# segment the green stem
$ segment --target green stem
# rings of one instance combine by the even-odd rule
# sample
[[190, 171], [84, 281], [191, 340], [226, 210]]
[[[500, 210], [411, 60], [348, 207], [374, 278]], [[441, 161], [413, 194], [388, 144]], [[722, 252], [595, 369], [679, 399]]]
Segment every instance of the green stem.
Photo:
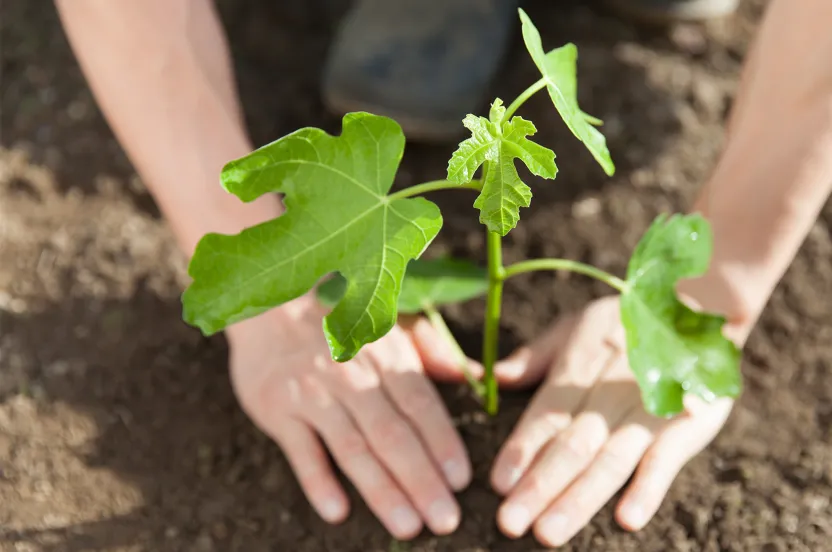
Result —
[[470, 371], [467, 357], [451, 331], [448, 327], [439, 311], [432, 305], [424, 305], [423, 309], [428, 319], [436, 331], [446, 339], [453, 349], [458, 363], [466, 380], [472, 388], [478, 398], [482, 399], [484, 397], [485, 387], [482, 382], [478, 381]]
[[503, 117], [502, 122], [508, 121], [521, 106], [532, 96], [537, 92], [547, 86], [545, 78], [542, 78], [537, 81], [520, 94], [508, 107]]
[[589, 265], [575, 261], [564, 259], [535, 259], [516, 263], [505, 268], [504, 273], [504, 278], [508, 278], [523, 273], [535, 271], [550, 270], [564, 270], [579, 273], [592, 277], [609, 285], [620, 292], [625, 292], [628, 288], [628, 284], [624, 281], [613, 275]]
[[494, 366], [497, 360], [498, 346], [498, 337], [503, 281], [505, 277], [505, 271], [502, 264], [501, 237], [498, 233], [488, 232], [487, 237], [488, 268], [489, 282], [483, 337], [483, 359], [484, 373], [483, 382], [485, 386], [485, 410], [491, 415], [496, 414], [498, 409], [498, 391], [496, 379], [494, 375]]
[[460, 184], [446, 180], [441, 180], [431, 181], [411, 186], [389, 195], [389, 200], [401, 199], [418, 195], [429, 192], [447, 189], [467, 189], [481, 192], [482, 186], [481, 180], [475, 179], [464, 184]]

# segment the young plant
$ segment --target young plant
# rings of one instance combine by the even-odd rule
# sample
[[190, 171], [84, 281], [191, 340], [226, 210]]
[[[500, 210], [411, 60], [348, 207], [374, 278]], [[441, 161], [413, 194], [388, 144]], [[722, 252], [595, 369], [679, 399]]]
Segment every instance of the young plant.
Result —
[[[500, 240], [518, 224], [521, 207], [528, 207], [533, 194], [516, 172], [516, 158], [541, 179], [556, 178], [555, 152], [528, 139], [537, 132], [533, 123], [514, 114], [533, 94], [545, 88], [570, 131], [581, 140], [609, 176], [615, 171], [604, 137], [596, 127], [602, 122], [580, 110], [577, 99], [577, 49], [572, 43], [545, 53], [537, 30], [521, 8], [522, 36], [541, 77], [506, 108], [498, 97], [492, 104], [488, 118], [469, 115], [462, 122], [472, 135], [461, 143], [449, 161], [447, 179], [427, 182], [389, 194], [404, 149], [405, 137], [395, 120], [367, 113], [350, 113], [344, 116], [342, 134], [336, 138], [317, 128], [302, 128], [224, 166], [221, 177], [222, 187], [245, 202], [274, 191], [283, 194], [286, 214], [233, 235], [208, 234], [200, 240], [188, 269], [193, 281], [183, 295], [184, 319], [208, 335], [298, 297], [317, 287], [319, 300], [333, 307], [322, 323], [333, 360], [343, 362], [353, 358], [362, 347], [386, 335], [396, 323], [398, 313], [423, 313], [455, 345], [463, 368], [466, 360], [436, 307], [487, 294], [482, 359], [485, 373], [481, 382], [467, 376], [490, 414], [498, 410], [498, 390], [494, 375], [503, 283], [517, 274], [541, 270], [569, 270], [601, 280], [618, 291], [628, 359], [641, 390], [645, 410], [657, 416], [672, 416], [683, 411], [683, 395], [690, 392], [709, 401], [719, 397], [736, 397], [740, 392], [739, 349], [722, 335], [724, 317], [694, 311], [679, 300], [674, 289], [679, 280], [704, 274], [713, 248], [709, 224], [699, 215], [658, 216], [632, 253], [625, 280], [586, 264], [566, 259], [536, 259], [503, 266]], [[443, 189], [465, 189], [478, 193], [474, 204], [487, 231], [488, 269], [454, 259], [418, 260], [440, 230], [443, 220], [437, 205], [417, 195]]]

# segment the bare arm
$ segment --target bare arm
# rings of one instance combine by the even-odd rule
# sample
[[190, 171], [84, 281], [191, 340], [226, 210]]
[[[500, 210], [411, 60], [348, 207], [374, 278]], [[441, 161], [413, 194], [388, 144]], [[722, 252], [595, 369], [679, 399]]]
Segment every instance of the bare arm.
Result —
[[183, 251], [190, 256], [201, 236], [209, 231], [232, 233], [280, 214], [280, 203], [275, 197], [265, 197], [252, 204], [243, 204], [220, 188], [219, 176], [223, 163], [247, 153], [252, 149], [243, 126], [227, 44], [211, 0], [169, 1], [55, 0], [71, 44], [98, 102], [120, 142], [166, 216]]
[[[281, 446], [310, 501], [324, 519], [335, 524], [349, 515], [349, 501], [332, 469], [324, 444], [386, 527], [398, 538], [409, 538], [425, 525], [442, 534], [455, 530], [461, 515], [451, 490], [466, 486], [472, 475], [465, 447], [424, 373], [420, 357], [410, 339], [399, 327], [344, 366], [333, 364], [321, 330], [322, 309], [315, 306], [313, 294], [227, 328], [233, 388], [249, 417]], [[210, 0], [56, 0], [69, 38], [94, 93], [112, 128], [170, 223], [183, 250], [190, 255], [199, 239], [207, 232], [234, 233], [280, 214], [282, 208], [274, 194], [245, 205], [219, 187], [221, 165], [252, 150], [243, 128], [227, 47]], [[412, 420], [401, 415], [414, 403], [423, 404], [431, 419]]]
[[711, 220], [715, 236], [715, 248], [711, 271], [706, 277], [688, 285], [684, 290], [703, 302], [703, 307], [728, 312], [733, 322], [746, 332], [751, 329], [774, 288], [791, 262], [832, 190], [832, 16], [832, 3], [825, 0], [773, 0], [761, 27], [752, 53], [745, 67], [724, 153], [712, 177], [702, 190], [694, 208]]

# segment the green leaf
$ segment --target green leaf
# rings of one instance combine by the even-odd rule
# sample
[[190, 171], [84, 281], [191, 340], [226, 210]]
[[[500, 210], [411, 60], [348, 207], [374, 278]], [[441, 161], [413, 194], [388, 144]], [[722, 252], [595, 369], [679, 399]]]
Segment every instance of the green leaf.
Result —
[[593, 125], [601, 125], [600, 120], [583, 112], [579, 106], [577, 96], [577, 47], [570, 43], [546, 53], [543, 49], [540, 34], [525, 12], [519, 9], [522, 26], [522, 33], [525, 44], [534, 62], [545, 80], [549, 94], [556, 108], [572, 133], [585, 145], [609, 177], [614, 174], [615, 168], [604, 137]]
[[669, 217], [659, 216], [642, 238], [630, 259], [627, 276], [627, 288], [621, 297], [621, 317], [625, 329], [629, 362], [641, 389], [646, 411], [658, 416], [672, 416], [683, 411], [683, 393], [693, 393], [708, 401], [721, 397], [736, 397], [741, 393], [740, 352], [736, 345], [721, 334], [725, 317], [694, 311], [677, 299], [675, 288], [679, 280], [697, 277], [706, 272], [712, 252], [712, 234], [708, 222], [699, 215], [677, 216]]
[[246, 202], [273, 191], [285, 194], [286, 214], [248, 229], [236, 235], [207, 234], [199, 243], [188, 271], [194, 281], [183, 296], [184, 319], [209, 334], [305, 294], [326, 274], [340, 271], [349, 282], [343, 297], [324, 321], [324, 330], [333, 358], [339, 362], [352, 358], [362, 346], [384, 336], [395, 324], [401, 283], [408, 261], [419, 257], [438, 232], [443, 222], [438, 207], [423, 198], [391, 199], [388, 194], [403, 153], [405, 138], [399, 125], [390, 119], [365, 113], [351, 113], [344, 116], [342, 136], [334, 137], [317, 128], [300, 129], [225, 166], [221, 177], [224, 188]]
[[[398, 304], [399, 312], [410, 314], [423, 312], [427, 307], [434, 307], [466, 301], [485, 294], [488, 288], [488, 277], [487, 270], [467, 261], [449, 258], [442, 258], [434, 260], [413, 260], [408, 265], [403, 282]], [[338, 273], [317, 287], [317, 294], [319, 301], [328, 306], [333, 306], [342, 297], [346, 287], [346, 280]]]
[[502, 121], [505, 111], [502, 102], [498, 97], [492, 105], [489, 119], [469, 114], [462, 122], [471, 132], [472, 136], [461, 143], [448, 164], [448, 180], [462, 185], [472, 180], [477, 169], [482, 165], [485, 171], [482, 191], [473, 205], [481, 211], [479, 219], [490, 231], [505, 235], [518, 224], [520, 207], [528, 207], [532, 196], [530, 188], [519, 178], [513, 159], [520, 159], [534, 175], [553, 180], [557, 173], [554, 152], [525, 138], [536, 133], [536, 128], [532, 123], [518, 116], [507, 122]]

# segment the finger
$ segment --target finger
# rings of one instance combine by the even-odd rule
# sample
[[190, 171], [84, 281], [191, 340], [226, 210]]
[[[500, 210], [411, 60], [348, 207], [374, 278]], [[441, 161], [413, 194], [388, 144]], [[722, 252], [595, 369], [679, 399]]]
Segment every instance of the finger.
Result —
[[556, 324], [542, 336], [538, 338], [530, 345], [519, 349], [509, 357], [497, 365], [495, 373], [501, 385], [505, 387], [517, 387], [527, 385], [535, 382], [545, 375], [560, 352], [592, 352], [597, 345], [606, 341], [612, 330], [616, 330], [620, 327], [617, 297], [609, 297], [594, 302], [580, 314], [566, 317]]
[[673, 421], [662, 431], [641, 462], [632, 481], [616, 509], [616, 519], [623, 528], [633, 531], [641, 529], [655, 514], [678, 473], [690, 459], [701, 451], [716, 435], [729, 415], [733, 402], [725, 398], [708, 405], [701, 405], [693, 411]]
[[283, 418], [272, 426], [273, 430], [269, 431], [270, 436], [280, 445], [304, 493], [309, 501], [324, 520], [331, 523], [341, 523], [349, 514], [349, 504], [347, 496], [335, 477], [326, 453], [317, 436], [305, 422], [290, 418]]
[[565, 343], [574, 329], [575, 319], [571, 317], [560, 321], [529, 344], [519, 348], [508, 357], [495, 364], [495, 375], [500, 385], [505, 388], [517, 388], [533, 384], [542, 378], [551, 366], [555, 354]]
[[[459, 382], [465, 379], [463, 368], [459, 354], [444, 336], [440, 334], [426, 318], [419, 318], [409, 324], [408, 331], [413, 344], [420, 357], [426, 373], [433, 379], [448, 382]], [[467, 369], [474, 378], [481, 378], [484, 369], [481, 364], [465, 357]]]
[[553, 386], [548, 386], [540, 390], [522, 416], [517, 426], [501, 448], [495, 460], [491, 473], [491, 484], [495, 491], [504, 495], [511, 491], [527, 470], [545, 444], [560, 432], [568, 427], [572, 419], [571, 413], [577, 408], [581, 395], [568, 388]]
[[[591, 462], [607, 440], [610, 433], [629, 412], [639, 405], [638, 387], [631, 379], [625, 383], [619, 380], [628, 375], [626, 358], [607, 346], [589, 366], [596, 374], [584, 404], [580, 406], [581, 413], [575, 416], [571, 425], [554, 438], [543, 450], [512, 491], [498, 513], [498, 522], [505, 533], [511, 536], [520, 536], [526, 531], [530, 523], [577, 478]], [[574, 378], [569, 371], [559, 378]]]
[[[422, 521], [405, 494], [377, 459], [369, 444], [343, 407], [331, 397], [327, 396], [328, 401], [320, 398], [328, 393], [313, 378], [303, 378], [301, 382], [302, 394], [310, 398], [303, 413], [321, 436], [336, 462], [347, 477], [355, 486], [371, 510], [394, 537], [401, 540], [414, 538], [422, 529]], [[306, 390], [310, 387], [316, 388], [310, 392]]]
[[576, 418], [574, 422], [543, 450], [540, 457], [522, 478], [498, 511], [497, 518], [498, 525], [505, 534], [514, 538], [522, 536], [553, 499], [559, 494], [588, 466], [607, 439], [610, 431], [603, 417], [594, 413], [583, 413]]
[[455, 428], [445, 405], [435, 388], [421, 371], [419, 355], [405, 334], [391, 332], [392, 337], [384, 343], [386, 350], [380, 351], [373, 357], [382, 377], [383, 384], [397, 409], [404, 414], [418, 433], [435, 463], [439, 466], [448, 485], [455, 490], [461, 490], [470, 483], [472, 472], [470, 461], [463, 442]]
[[517, 426], [499, 452], [492, 471], [491, 482], [496, 491], [504, 495], [510, 492], [527, 470], [545, 444], [571, 423], [572, 415], [585, 401], [590, 389], [597, 379], [618, 356], [616, 352], [601, 344], [601, 338], [594, 333], [587, 333], [588, 337], [578, 336], [560, 358]]
[[381, 382], [377, 379], [377, 385], [344, 393], [341, 399], [363, 434], [375, 455], [389, 471], [405, 492], [435, 535], [451, 533], [458, 525], [462, 514], [444, 479], [405, 417], [396, 410], [380, 387]]
[[649, 415], [641, 409], [635, 408], [635, 413], [616, 430], [580, 477], [573, 483], [551, 504], [534, 524], [534, 531], [537, 539], [546, 546], [560, 546], [564, 544], [586, 525], [591, 519], [626, 482], [635, 469], [640, 459], [651, 443], [662, 421]]

